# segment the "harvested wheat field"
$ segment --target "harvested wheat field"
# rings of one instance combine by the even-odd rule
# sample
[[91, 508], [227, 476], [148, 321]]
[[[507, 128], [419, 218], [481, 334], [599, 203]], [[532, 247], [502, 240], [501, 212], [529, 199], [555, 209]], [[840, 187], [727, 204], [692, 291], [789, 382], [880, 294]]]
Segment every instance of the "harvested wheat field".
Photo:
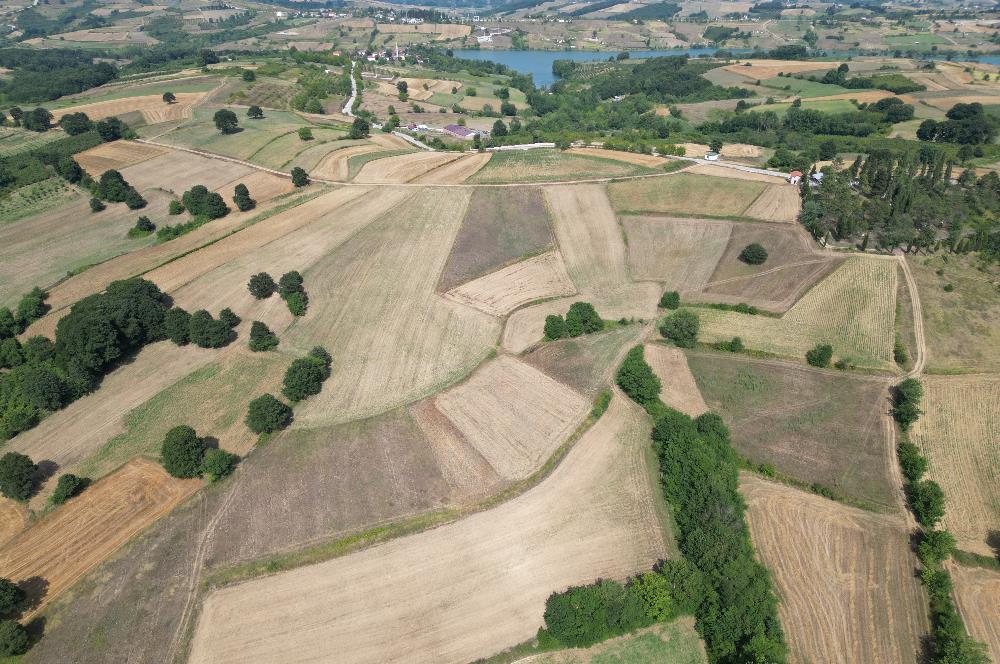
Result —
[[52, 110], [55, 122], [68, 113], [84, 112], [92, 121], [114, 116], [118, 116], [134, 112], [140, 112], [147, 125], [190, 118], [192, 114], [192, 107], [209, 93], [202, 92], [179, 92], [175, 94], [177, 101], [171, 104], [164, 103], [161, 95], [147, 95], [130, 97]]
[[645, 344], [643, 356], [661, 382], [660, 398], [668, 406], [695, 418], [709, 410], [703, 398], [683, 352], [678, 348], [657, 344]]
[[701, 291], [708, 282], [727, 246], [733, 224], [728, 221], [627, 215], [620, 218], [628, 240], [629, 266], [634, 279], [663, 282], [667, 288], [684, 293]]
[[238, 209], [231, 202], [236, 184], [244, 184], [248, 188], [250, 195], [258, 204], [288, 193], [296, 189], [289, 178], [282, 177], [263, 171], [253, 171], [247, 174], [239, 176], [231, 181], [219, 186], [216, 189], [233, 209]]
[[651, 168], [658, 168], [671, 161], [666, 158], [647, 154], [628, 152], [599, 148], [584, 147], [586, 148], [572, 148], [568, 152], [572, 154], [578, 154], [621, 161]]
[[[762, 150], [759, 146], [747, 144], [737, 144], [724, 144], [720, 153], [724, 158], [737, 159], [754, 159], [762, 156]], [[692, 143], [679, 143], [678, 146], [685, 148], [685, 156], [700, 158], [710, 151], [710, 147], [704, 144]], [[735, 169], [726, 169], [729, 170], [737, 170], [737, 172], [746, 172]]]
[[859, 365], [878, 367], [892, 367], [898, 260], [890, 259], [852, 256], [831, 274], [818, 283], [780, 318], [705, 309], [698, 312], [701, 319], [701, 339], [711, 343], [730, 339], [739, 335], [748, 348], [785, 356], [800, 358], [817, 343], [833, 344], [835, 358], [847, 358]]
[[436, 406], [504, 479], [516, 480], [525, 478], [538, 468], [578, 425], [589, 408], [589, 403], [582, 396], [527, 364], [508, 357], [500, 357], [484, 366], [465, 382], [439, 395], [435, 400]]
[[474, 154], [464, 155], [460, 158], [432, 169], [417, 177], [414, 182], [426, 184], [451, 184], [462, 183], [479, 171], [490, 159], [490, 155], [486, 153], [476, 153]]
[[920, 100], [941, 110], [946, 111], [956, 104], [962, 103], [966, 104], [977, 103], [984, 105], [995, 105], [1000, 103], [1000, 94], [996, 95], [973, 95], [957, 93], [956, 95], [945, 97], [931, 97]]
[[787, 184], [773, 184], [763, 191], [745, 212], [746, 216], [764, 221], [783, 222], [791, 223], [796, 221], [801, 208], [801, 200], [797, 186]]
[[[684, 170], [685, 173], [702, 175], [755, 182], [761, 182], [769, 184], [780, 184], [784, 182], [784, 176], [779, 174], [771, 175], [760, 173], [708, 163], [699, 163]], [[731, 187], [733, 183], [718, 182], [717, 185]]]
[[745, 62], [740, 62], [721, 67], [726, 70], [746, 77], [752, 80], [761, 80], [775, 77], [780, 73], [797, 73], [803, 71], [814, 71], [823, 67], [834, 68], [840, 64], [835, 62], [821, 63], [806, 61], [767, 60], [750, 60]]
[[995, 571], [952, 564], [949, 569], [954, 585], [953, 597], [957, 608], [963, 619], [966, 629], [973, 638], [987, 646], [989, 655], [994, 662], [1000, 661], [1000, 604], [997, 600], [1000, 595], [1000, 573]]
[[996, 408], [1000, 400], [1000, 376], [992, 375], [970, 376], [924, 376], [922, 380], [924, 391], [921, 407], [924, 413], [913, 426], [910, 436], [929, 460], [928, 476], [940, 484], [947, 498], [944, 526], [954, 534], [960, 547], [990, 556], [996, 553], [987, 541], [990, 533], [1000, 530], [1000, 411]]
[[111, 475], [84, 490], [80, 495], [58, 508], [0, 549], [0, 575], [16, 582], [39, 578], [46, 582], [42, 595], [33, 597], [29, 615], [33, 615], [87, 572], [92, 569], [140, 531], [169, 511], [203, 484], [201, 480], [180, 480], [169, 476], [159, 464], [146, 459], [135, 459]]
[[648, 568], [666, 552], [653, 504], [653, 492], [643, 460], [650, 430], [644, 414], [623, 396], [615, 395], [606, 414], [577, 442], [561, 464], [539, 485], [507, 503], [444, 526], [326, 562], [215, 591], [205, 601], [192, 642], [190, 663], [261, 661], [306, 662], [336, 656], [357, 664], [392, 662], [462, 664], [532, 638], [542, 623], [545, 600], [552, 591], [601, 578], [620, 578]]
[[123, 177], [131, 184], [141, 191], [150, 188], [157, 188], [172, 192], [178, 197], [193, 186], [200, 184], [213, 191], [231, 182], [257, 172], [254, 168], [229, 161], [207, 157], [178, 150], [165, 150], [164, 154], [146, 160], [121, 170]]
[[349, 179], [350, 170], [349, 163], [352, 157], [363, 155], [379, 151], [379, 146], [366, 144], [364, 145], [355, 145], [339, 149], [332, 152], [321, 161], [310, 173], [312, 177], [336, 181], [345, 181]]
[[576, 290], [567, 273], [559, 252], [549, 252], [512, 265], [448, 291], [447, 296], [456, 301], [495, 316], [502, 316], [522, 305], [535, 300], [549, 297], [573, 295]]
[[694, 170], [702, 166], [696, 165], [680, 173], [668, 175], [661, 178], [648, 178], [612, 183], [608, 188], [608, 195], [615, 210], [622, 214], [652, 214], [685, 215], [700, 217], [720, 217], [727, 218], [744, 216], [746, 209], [763, 192], [765, 185], [761, 182], [742, 179], [724, 179], [720, 177], [709, 177]]
[[915, 664], [928, 631], [927, 601], [914, 570], [917, 562], [909, 547], [910, 534], [903, 519], [857, 510], [813, 494], [746, 474], [741, 476], [740, 490], [749, 505], [747, 515], [753, 544], [762, 563], [771, 571], [779, 599], [779, 613], [790, 650], [790, 662]]
[[469, 180], [474, 183], [481, 184], [523, 183], [548, 183], [562, 181], [601, 179], [652, 173], [656, 172], [651, 169], [617, 159], [610, 159], [554, 150], [538, 149], [534, 150], [515, 150], [494, 152], [489, 162]]
[[28, 522], [28, 512], [22, 505], [12, 500], [5, 497], [0, 497], [0, 548], [12, 539], [24, 529]]
[[167, 150], [163, 148], [133, 141], [119, 140], [99, 145], [94, 148], [74, 155], [75, 161], [92, 177], [96, 178], [106, 171], [111, 169], [118, 170], [164, 154]]
[[422, 151], [382, 158], [371, 161], [365, 164], [354, 179], [356, 183], [377, 183], [381, 184], [409, 182], [444, 165], [461, 158], [461, 154]]

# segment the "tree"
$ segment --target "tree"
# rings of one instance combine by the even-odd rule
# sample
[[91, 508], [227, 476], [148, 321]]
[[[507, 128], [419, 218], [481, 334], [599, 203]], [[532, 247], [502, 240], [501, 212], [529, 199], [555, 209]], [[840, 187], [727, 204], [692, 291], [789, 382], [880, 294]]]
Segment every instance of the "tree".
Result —
[[516, 106], [512, 103], [508, 101], [503, 101], [500, 105], [500, 111], [502, 115], [507, 116], [515, 116], [517, 111]]
[[238, 456], [218, 448], [211, 448], [206, 450], [203, 458], [201, 470], [203, 474], [207, 476], [210, 481], [215, 482], [227, 476], [233, 472], [239, 460]]
[[680, 296], [678, 291], [667, 291], [662, 294], [658, 305], [660, 308], [671, 309], [677, 309], [680, 305]]
[[164, 319], [164, 325], [166, 336], [177, 345], [182, 346], [188, 343], [190, 339], [190, 329], [191, 317], [189, 313], [180, 307], [175, 307], [166, 312]]
[[943, 516], [945, 511], [944, 494], [940, 487], [936, 482], [929, 480], [923, 480], [918, 482], [907, 483], [904, 488], [911, 509], [918, 523], [925, 528], [932, 529]]
[[205, 310], [200, 310], [192, 314], [189, 324], [189, 338], [191, 342], [203, 348], [218, 348], [227, 344], [233, 338], [233, 333], [230, 327], [220, 320], [213, 319], [210, 313]]
[[14, 452], [9, 452], [0, 457], [0, 493], [9, 498], [22, 501], [28, 499], [34, 490], [37, 467], [28, 456]]
[[294, 316], [299, 317], [305, 315], [308, 305], [308, 297], [305, 292], [301, 291], [290, 294], [284, 299], [289, 310]]
[[250, 350], [256, 352], [270, 351], [278, 346], [279, 341], [276, 335], [261, 321], [253, 321], [251, 326], [249, 346]]
[[317, 394], [321, 391], [323, 383], [329, 375], [331, 358], [324, 348], [316, 347], [305, 357], [294, 360], [286, 371], [283, 381], [282, 394], [292, 402], [297, 402], [309, 396]]
[[168, 213], [171, 215], [178, 215], [184, 212], [185, 208], [181, 202], [177, 200], [171, 200], [168, 207]]
[[806, 356], [807, 363], [815, 367], [824, 368], [829, 366], [833, 353], [833, 348], [831, 344], [821, 344], [814, 346], [811, 350], [807, 351]]
[[308, 175], [305, 170], [300, 167], [294, 167], [291, 171], [291, 178], [292, 184], [296, 187], [301, 187], [309, 184], [309, 180]]
[[130, 187], [125, 196], [124, 201], [129, 209], [140, 209], [146, 206], [147, 202], [134, 187]]
[[21, 344], [16, 338], [8, 338], [0, 341], [0, 368], [9, 369], [22, 365], [25, 361], [25, 359]]
[[261, 107], [257, 105], [251, 105], [248, 109], [247, 113], [247, 117], [251, 119], [261, 119], [265, 116]]
[[266, 271], [252, 275], [248, 284], [248, 291], [257, 299], [265, 299], [271, 296], [275, 291], [277, 287], [272, 277]]
[[281, 297], [286, 298], [293, 293], [303, 291], [303, 278], [299, 272], [294, 270], [284, 273], [280, 278], [278, 284], [278, 291]]
[[506, 126], [501, 119], [497, 119], [494, 124], [491, 133], [492, 136], [497, 137], [502, 137], [507, 135], [508, 131]]
[[56, 166], [57, 173], [70, 183], [77, 183], [81, 181], [83, 177], [83, 171], [77, 162], [71, 156], [65, 156], [60, 158]]
[[7, 657], [12, 657], [21, 655], [27, 652], [30, 646], [30, 640], [26, 629], [19, 622], [12, 620], [5, 620], [0, 623], [0, 655]]
[[155, 231], [155, 226], [147, 216], [139, 216], [133, 229], [138, 234], [148, 234]]
[[661, 388], [661, 382], [644, 359], [643, 347], [639, 345], [631, 349], [625, 357], [616, 374], [616, 383], [628, 396], [641, 405], [648, 406], [658, 399]]
[[26, 361], [30, 363], [45, 363], [54, 357], [55, 350], [53, 342], [46, 337], [40, 335], [36, 335], [27, 339], [22, 346], [22, 350]]
[[710, 141], [709, 147], [712, 152], [720, 153], [723, 147], [723, 143], [721, 139], [715, 138]]
[[20, 107], [14, 106], [9, 111], [15, 127], [21, 126], [24, 115], [23, 111]]
[[544, 325], [544, 334], [548, 339], [553, 340], [561, 339], [566, 336], [566, 323], [562, 316], [557, 314], [551, 314], [546, 317]]
[[23, 119], [23, 126], [30, 130], [38, 132], [44, 132], [49, 130], [51, 126], [51, 121], [54, 116], [51, 112], [44, 108], [39, 107], [34, 109], [25, 115]]
[[14, 615], [20, 611], [26, 597], [25, 593], [18, 585], [5, 578], [0, 578], [0, 615], [5, 616], [9, 616]]
[[161, 447], [161, 460], [165, 470], [172, 476], [180, 478], [191, 478], [198, 477], [201, 472], [202, 461], [206, 450], [206, 444], [190, 426], [180, 425], [168, 430]]
[[256, 79], [255, 72], [251, 70], [244, 70], [242, 73], [242, 80], [246, 82], [254, 82]]
[[234, 133], [238, 127], [238, 119], [235, 113], [228, 109], [220, 109], [215, 112], [213, 118], [214, 124], [221, 133], [226, 134]]
[[349, 138], [354, 139], [359, 139], [367, 137], [370, 131], [370, 124], [362, 118], [356, 117], [353, 121], [349, 133]]
[[241, 318], [237, 315], [228, 307], [221, 310], [219, 314], [219, 321], [221, 322], [230, 328], [234, 328], [241, 323]]
[[680, 309], [663, 319], [659, 329], [662, 336], [668, 339], [680, 348], [692, 348], [696, 346], [700, 323], [698, 315], [689, 309]]
[[35, 286], [33, 289], [21, 297], [16, 308], [16, 319], [20, 325], [22, 330], [35, 321], [39, 319], [47, 313], [49, 307], [44, 303], [48, 296], [47, 292]]
[[298, 130], [298, 135], [301, 141], [306, 141], [313, 140], [313, 135], [310, 127], [300, 127]]
[[176, 97], [173, 92], [167, 92], [163, 93], [162, 99], [164, 103], [170, 104], [175, 103]]
[[131, 185], [125, 180], [119, 171], [111, 169], [104, 172], [100, 177], [97, 187], [96, 194], [98, 198], [111, 202], [124, 202], [132, 189]]
[[397, 82], [396, 86], [398, 91], [403, 94], [408, 94], [408, 84], [406, 80], [402, 80]]
[[293, 412], [290, 407], [277, 399], [272, 394], [265, 394], [249, 402], [248, 412], [245, 422], [253, 433], [270, 433], [286, 428], [291, 421]]
[[132, 137], [132, 133], [128, 126], [117, 117], [110, 117], [95, 123], [94, 128], [104, 142], [111, 142], [123, 138]]
[[93, 125], [88, 116], [84, 112], [68, 113], [61, 117], [58, 123], [61, 128], [69, 135], [78, 135], [91, 130]]
[[249, 191], [245, 184], [240, 183], [235, 187], [233, 200], [240, 211], [247, 211], [254, 208], [256, 204], [256, 201], [250, 197]]
[[50, 499], [54, 505], [61, 505], [81, 491], [84, 487], [84, 481], [75, 475], [66, 473], [60, 476], [55, 489]]
[[751, 243], [743, 248], [739, 255], [739, 259], [744, 262], [751, 265], [759, 265], [764, 263], [768, 259], [768, 254], [764, 247], [758, 243]]
[[588, 334], [603, 330], [603, 322], [593, 306], [588, 302], [575, 302], [571, 305], [566, 317], [566, 334], [570, 337], [576, 337], [582, 334]]

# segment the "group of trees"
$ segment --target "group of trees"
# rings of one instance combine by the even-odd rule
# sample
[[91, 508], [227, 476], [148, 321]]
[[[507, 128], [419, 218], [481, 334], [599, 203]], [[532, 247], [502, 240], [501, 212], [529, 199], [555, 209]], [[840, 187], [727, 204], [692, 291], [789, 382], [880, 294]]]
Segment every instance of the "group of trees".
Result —
[[575, 337], [600, 331], [604, 329], [604, 323], [590, 302], [573, 302], [570, 307], [564, 319], [562, 315], [554, 314], [546, 317], [544, 325], [544, 332], [547, 339], [554, 340], [569, 337]]
[[[332, 358], [324, 348], [316, 346], [305, 357], [296, 359], [286, 371], [283, 381], [282, 394], [293, 403], [319, 393], [323, 383], [330, 375]], [[281, 430], [288, 426], [292, 420], [292, 408], [271, 394], [265, 394], [250, 401], [245, 422], [252, 431], [259, 434], [270, 433]]]
[[[38, 482], [38, 466], [26, 455], [14, 452], [9, 452], [0, 457], [0, 491], [4, 496], [13, 500], [25, 501], [34, 493]], [[89, 484], [89, 480], [70, 474], [63, 474], [58, 478], [56, 487], [50, 498], [50, 502], [54, 505], [61, 505], [84, 489]]]
[[[944, 515], [944, 497], [940, 486], [932, 480], [924, 480], [923, 476], [927, 468], [927, 462], [916, 447], [905, 438], [897, 450], [904, 477], [904, 490], [911, 510], [920, 525], [931, 530]], [[922, 397], [922, 386], [916, 378], [908, 378], [893, 388], [893, 415], [905, 434], [909, 428], [920, 416], [919, 404]]]
[[[11, 368], [22, 362], [4, 363], [4, 357], [9, 353], [15, 352], [1, 349], [17, 348], [15, 354], [20, 356], [20, 345], [14, 337], [21, 334], [31, 323], [40, 318], [47, 312], [49, 306], [44, 303], [49, 294], [40, 288], [36, 287], [21, 297], [14, 311], [6, 307], [0, 308], [0, 368]], [[9, 340], [15, 344], [5, 344]]]
[[102, 201], [113, 202], [125, 202], [129, 209], [140, 209], [148, 203], [131, 184], [127, 182], [118, 170], [111, 169], [104, 172], [92, 189], [93, 197], [91, 201], [91, 209], [96, 212], [104, 208]]
[[199, 310], [192, 314], [181, 308], [175, 307], [167, 311], [164, 317], [164, 328], [166, 337], [176, 344], [181, 346], [191, 343], [203, 348], [217, 348], [227, 345], [235, 338], [234, 328], [241, 322], [240, 318], [228, 308], [221, 310], [218, 319], [214, 319], [207, 310]]
[[266, 299], [277, 291], [284, 300], [290, 311], [295, 316], [301, 316], [305, 314], [308, 304], [308, 297], [304, 289], [302, 275], [296, 271], [291, 271], [282, 275], [277, 284], [269, 274], [265, 272], [254, 274], [248, 282], [248, 289], [253, 296], [258, 299]]
[[169, 430], [165, 435], [161, 448], [161, 461], [165, 469], [170, 475], [180, 478], [192, 478], [206, 475], [213, 482], [231, 474], [239, 460], [238, 456], [216, 447], [209, 447], [206, 440], [198, 436], [194, 429], [186, 425], [179, 425]]
[[219, 193], [210, 191], [203, 185], [195, 185], [183, 194], [181, 200], [183, 207], [192, 215], [196, 217], [204, 217], [210, 220], [220, 218], [229, 213], [230, 209]]
[[27, 599], [27, 595], [23, 589], [16, 584], [5, 578], [0, 578], [0, 656], [7, 657], [13, 657], [26, 653], [30, 646], [30, 640], [27, 632], [23, 626], [14, 619], [23, 609]]
[[972, 145], [978, 145], [992, 143], [997, 134], [996, 121], [987, 113], [979, 102], [955, 104], [946, 114], [946, 120], [938, 121], [927, 119], [920, 124], [917, 131], [917, 138], [922, 141], [953, 143]]
[[[115, 66], [107, 62], [94, 63], [93, 53], [82, 49], [44, 49], [10, 48], [0, 50], [0, 66], [13, 71], [0, 82], [0, 93], [6, 99], [14, 103], [47, 101], [102, 85], [116, 78], [119, 73]], [[22, 13], [18, 20], [19, 25], [25, 19]]]
[[643, 347], [639, 345], [631, 349], [626, 355], [616, 373], [616, 383], [626, 395], [644, 407], [648, 408], [658, 400], [662, 385], [660, 380], [645, 361]]
[[684, 348], [692, 348], [696, 347], [700, 324], [700, 320], [697, 314], [689, 309], [680, 309], [662, 319], [659, 329], [661, 335], [679, 347]]
[[90, 120], [85, 112], [68, 113], [59, 119], [59, 126], [69, 135], [77, 135], [95, 131], [99, 134], [104, 142], [109, 142], [123, 138], [134, 138], [134, 133], [125, 122], [116, 117], [111, 117], [95, 122]]
[[233, 201], [237, 206], [240, 211], [247, 211], [253, 209], [256, 205], [256, 201], [250, 197], [250, 194], [248, 188], [245, 184], [241, 183], [235, 186]]

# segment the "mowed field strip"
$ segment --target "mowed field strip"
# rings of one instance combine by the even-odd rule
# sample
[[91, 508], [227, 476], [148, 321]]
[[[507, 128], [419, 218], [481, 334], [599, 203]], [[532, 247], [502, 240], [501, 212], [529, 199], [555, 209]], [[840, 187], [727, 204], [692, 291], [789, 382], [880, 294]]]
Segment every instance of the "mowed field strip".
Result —
[[923, 637], [928, 633], [927, 601], [914, 570], [917, 563], [909, 545], [909, 534], [904, 519], [857, 510], [819, 496], [746, 474], [741, 476], [740, 490], [747, 502], [750, 533], [758, 556], [771, 572], [779, 599], [779, 613], [790, 650], [789, 662], [896, 664], [917, 663]]
[[365, 164], [354, 179], [355, 182], [385, 184], [410, 182], [447, 164], [463, 158], [461, 154], [455, 153], [446, 153], [422, 151], [376, 159]]
[[923, 376], [924, 395], [921, 405], [923, 414], [913, 426], [911, 437], [929, 460], [928, 477], [940, 483], [946, 497], [945, 527], [955, 535], [960, 547], [988, 556], [995, 555], [994, 549], [987, 541], [990, 533], [1000, 530], [1000, 391], [1000, 375], [978, 375], [974, 376]]
[[[169, 511], [203, 484], [201, 480], [180, 480], [169, 476], [159, 464], [145, 459], [135, 459], [54, 511], [0, 549], [0, 575], [16, 582], [40, 577], [48, 583], [43, 598], [35, 598], [45, 604], [106, 558], [141, 530]], [[32, 614], [42, 607], [34, 606]]]
[[621, 395], [615, 395], [606, 414], [578, 441], [560, 465], [542, 483], [509, 502], [450, 524], [330, 561], [214, 591], [206, 599], [194, 634], [189, 661], [193, 664], [237, 662], [314, 662], [338, 658], [357, 664], [394, 662], [460, 664], [532, 638], [542, 623], [545, 601], [550, 592], [601, 578], [621, 578], [648, 568], [665, 553], [643, 457], [650, 429], [645, 414]]
[[521, 305], [542, 298], [571, 295], [577, 291], [567, 273], [560, 254], [556, 252], [549, 252], [512, 265], [469, 282], [451, 290], [447, 294], [451, 299], [496, 316], [504, 315]]

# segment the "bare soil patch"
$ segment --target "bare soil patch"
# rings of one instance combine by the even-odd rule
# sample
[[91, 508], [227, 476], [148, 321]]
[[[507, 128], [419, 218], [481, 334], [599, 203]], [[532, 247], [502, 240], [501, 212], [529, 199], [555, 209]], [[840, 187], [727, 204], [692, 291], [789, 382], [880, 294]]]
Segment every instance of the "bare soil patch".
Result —
[[686, 357], [680, 349], [659, 344], [646, 344], [644, 348], [644, 357], [661, 382], [660, 398], [666, 405], [695, 418], [709, 410], [688, 365]]
[[630, 271], [635, 279], [661, 281], [670, 289], [685, 293], [701, 291], [709, 281], [727, 246], [733, 223], [728, 221], [627, 215], [620, 218], [628, 240], [628, 254]]
[[572, 295], [576, 290], [567, 273], [559, 252], [549, 252], [514, 264], [450, 290], [447, 294], [449, 298], [495, 316], [502, 316], [523, 304], [542, 298]]
[[955, 588], [953, 595], [958, 610], [970, 635], [975, 639], [987, 645], [988, 653], [994, 662], [1000, 660], [1000, 604], [997, 600], [1000, 595], [1000, 573], [980, 568], [969, 568], [958, 565], [951, 565], [949, 569]]
[[790, 649], [790, 662], [870, 663], [918, 663], [922, 640], [928, 634], [927, 600], [914, 571], [916, 561], [909, 545], [910, 532], [902, 518], [868, 513], [793, 488], [743, 474], [740, 489], [749, 507], [747, 515], [753, 544], [762, 562], [771, 570], [779, 598], [779, 613]]

